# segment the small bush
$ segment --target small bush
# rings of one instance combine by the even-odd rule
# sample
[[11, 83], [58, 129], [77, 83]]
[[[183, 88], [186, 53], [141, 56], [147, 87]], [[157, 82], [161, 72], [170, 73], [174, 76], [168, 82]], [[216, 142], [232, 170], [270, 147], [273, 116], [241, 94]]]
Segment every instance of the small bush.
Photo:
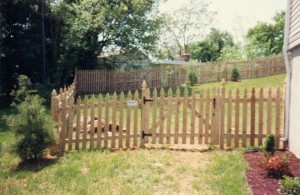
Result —
[[273, 156], [271, 157], [264, 157], [262, 160], [261, 167], [266, 171], [268, 176], [276, 178], [281, 178], [285, 175], [291, 175], [291, 174], [288, 163], [288, 156]]
[[17, 140], [15, 151], [22, 160], [38, 159], [42, 158], [44, 153], [48, 148], [56, 143], [57, 138], [54, 129], [54, 124], [46, 110], [42, 105], [44, 101], [40, 96], [37, 95], [33, 96], [26, 96], [25, 101], [16, 106], [18, 113], [14, 115], [10, 115], [7, 119], [7, 123], [16, 136]]
[[274, 154], [275, 150], [275, 138], [273, 134], [268, 134], [270, 135], [267, 135], [264, 142], [263, 151], [265, 156], [272, 156]]
[[191, 84], [192, 85], [196, 84], [197, 82], [197, 76], [195, 72], [194, 71], [190, 71], [188, 77], [189, 81]]
[[290, 195], [299, 195], [300, 193], [300, 178], [292, 178], [287, 176], [283, 176], [283, 181], [282, 179], [279, 183], [280, 187], [280, 192], [281, 194]]
[[236, 82], [237, 81], [238, 81], [240, 77], [239, 72], [236, 67], [234, 67], [231, 72], [231, 80]]
[[12, 96], [14, 100], [13, 101], [12, 106], [15, 106], [20, 103], [23, 102], [28, 94], [28, 90], [32, 84], [31, 83], [29, 78], [25, 75], [19, 75], [17, 79], [17, 86], [15, 86], [10, 95]]

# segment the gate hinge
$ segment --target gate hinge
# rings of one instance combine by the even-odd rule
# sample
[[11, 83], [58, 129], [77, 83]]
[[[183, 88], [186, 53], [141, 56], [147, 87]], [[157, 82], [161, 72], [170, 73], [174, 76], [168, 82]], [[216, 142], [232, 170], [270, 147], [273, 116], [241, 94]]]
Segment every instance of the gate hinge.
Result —
[[151, 99], [146, 99], [145, 95], [143, 98], [143, 104], [144, 104], [148, 101], [154, 101]]
[[144, 139], [146, 135], [147, 136], [152, 136], [152, 134], [148, 133], [150, 134], [148, 134], [143, 131], [142, 132], [142, 139]]

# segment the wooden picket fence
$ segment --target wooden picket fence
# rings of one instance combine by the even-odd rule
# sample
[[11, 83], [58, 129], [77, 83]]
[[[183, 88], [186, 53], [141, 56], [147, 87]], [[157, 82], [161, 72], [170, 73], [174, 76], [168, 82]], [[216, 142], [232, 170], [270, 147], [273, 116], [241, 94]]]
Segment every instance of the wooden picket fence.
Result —
[[197, 83], [204, 83], [221, 81], [221, 79], [230, 80], [231, 78], [231, 72], [234, 67], [238, 69], [241, 79], [245, 79], [268, 76], [278, 74], [285, 73], [284, 59], [282, 55], [273, 55], [273, 56], [244, 61], [224, 62], [220, 62], [204, 63], [196, 65], [175, 66], [173, 65], [163, 67], [151, 68], [147, 68], [129, 71], [113, 70], [76, 70], [76, 88], [78, 94], [93, 94], [107, 92], [134, 90], [140, 88], [140, 84], [144, 80], [146, 80], [149, 89], [167, 87], [176, 87], [189, 82], [188, 78], [189, 72], [194, 71], [196, 74], [198, 79]]
[[254, 89], [250, 91], [237, 89], [226, 91], [224, 81], [219, 89], [194, 91], [189, 92], [187, 88], [176, 88], [175, 94], [170, 87], [166, 96], [164, 89], [158, 90], [154, 89], [151, 94], [145, 80], [142, 85], [141, 94], [137, 89], [132, 95], [131, 90], [125, 95], [122, 91], [118, 97], [116, 91], [112, 96], [107, 93], [106, 95], [99, 94], [97, 100], [93, 94], [89, 99], [86, 95], [83, 99], [79, 96], [74, 102], [74, 85], [64, 90], [58, 95], [53, 90], [51, 110], [52, 117], [56, 122], [60, 138], [61, 151], [100, 148], [121, 148], [144, 147], [146, 143], [159, 144], [207, 144], [218, 145], [220, 149], [227, 148], [235, 148], [253, 146], [261, 146], [266, 135], [271, 133], [275, 134], [275, 148], [282, 148], [286, 146], [278, 140], [284, 133], [284, 88], [272, 89]]

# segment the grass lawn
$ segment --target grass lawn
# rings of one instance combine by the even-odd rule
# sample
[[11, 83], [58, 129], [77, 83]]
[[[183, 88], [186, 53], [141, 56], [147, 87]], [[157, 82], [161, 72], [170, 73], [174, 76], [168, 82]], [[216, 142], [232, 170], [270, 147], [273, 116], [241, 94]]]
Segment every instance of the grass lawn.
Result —
[[[55, 161], [50, 161], [40, 162], [39, 165], [27, 164], [18, 164], [10, 162], [11, 166], [7, 167], [1, 167], [0, 180], [0, 193], [3, 194], [174, 194], [178, 193], [189, 194], [249, 194], [244, 174], [247, 166], [242, 156], [240, 151], [227, 152], [223, 151], [212, 151], [203, 153], [197, 152], [188, 152], [164, 150], [140, 150], [115, 151], [117, 152], [103, 151], [91, 151], [73, 152], [69, 153]], [[6, 161], [7, 156], [2, 160]]]

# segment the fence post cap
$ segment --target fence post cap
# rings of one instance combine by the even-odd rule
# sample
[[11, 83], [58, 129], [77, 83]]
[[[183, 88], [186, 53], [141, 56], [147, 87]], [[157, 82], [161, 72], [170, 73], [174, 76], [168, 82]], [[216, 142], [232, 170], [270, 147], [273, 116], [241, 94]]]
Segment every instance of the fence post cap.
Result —
[[58, 95], [57, 94], [57, 93], [55, 89], [53, 89], [51, 94], [52, 94], [53, 97]]

